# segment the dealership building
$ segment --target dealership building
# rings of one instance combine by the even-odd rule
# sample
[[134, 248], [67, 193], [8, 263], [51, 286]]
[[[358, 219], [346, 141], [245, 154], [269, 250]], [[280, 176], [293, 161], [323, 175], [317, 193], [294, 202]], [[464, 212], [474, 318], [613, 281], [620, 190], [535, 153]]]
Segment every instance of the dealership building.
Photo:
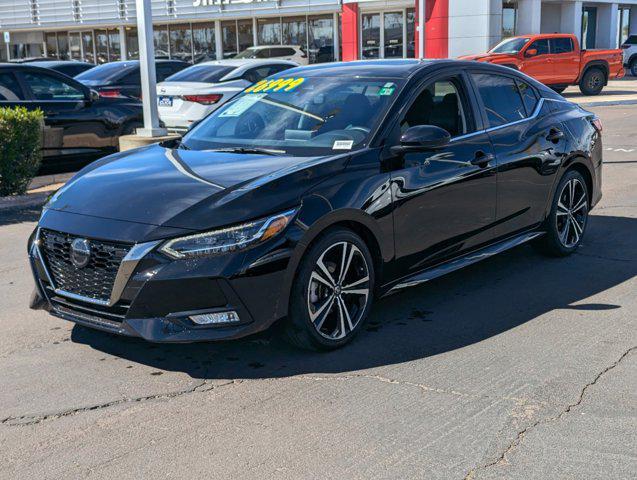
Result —
[[[424, 36], [424, 56], [430, 58], [452, 57], [485, 51], [504, 38], [520, 34], [564, 32], [577, 34], [585, 48], [615, 48], [631, 34], [637, 34], [637, 0], [614, 1], [536, 0], [324, 0], [151, 0], [154, 29], [155, 52], [157, 57], [193, 60], [229, 58], [247, 47], [257, 45], [301, 45], [312, 63], [340, 60], [417, 57], [420, 31]], [[0, 61], [40, 56], [82, 60], [94, 63], [138, 58], [135, 0], [0, 0]], [[419, 3], [424, 5], [424, 12], [419, 12]]]

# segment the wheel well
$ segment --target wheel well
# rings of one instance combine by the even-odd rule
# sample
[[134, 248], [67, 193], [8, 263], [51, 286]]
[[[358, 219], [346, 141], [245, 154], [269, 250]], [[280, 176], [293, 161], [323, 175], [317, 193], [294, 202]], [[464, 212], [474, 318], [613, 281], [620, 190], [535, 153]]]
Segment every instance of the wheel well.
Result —
[[565, 175], [569, 171], [574, 170], [582, 175], [586, 183], [588, 191], [588, 196], [589, 206], [592, 202], [593, 194], [593, 181], [592, 176], [590, 172], [587, 167], [580, 163], [575, 163], [567, 168]]
[[608, 80], [609, 74], [609, 68], [607, 64], [605, 63], [591, 63], [587, 64], [582, 74], [581, 78], [582, 78], [592, 69], [596, 68], [601, 70], [605, 77], [605, 82], [609, 81]]

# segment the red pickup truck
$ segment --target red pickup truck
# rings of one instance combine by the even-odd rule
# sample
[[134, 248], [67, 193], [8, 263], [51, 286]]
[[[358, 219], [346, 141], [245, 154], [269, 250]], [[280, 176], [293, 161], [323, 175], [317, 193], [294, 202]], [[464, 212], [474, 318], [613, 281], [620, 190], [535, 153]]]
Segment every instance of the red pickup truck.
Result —
[[581, 50], [576, 36], [569, 34], [539, 34], [514, 37], [505, 40], [485, 54], [459, 57], [464, 60], [473, 60], [503, 65], [519, 70], [549, 86], [560, 94], [568, 85], [578, 85], [583, 95], [598, 95], [607, 84], [608, 80], [621, 78], [624, 74], [622, 49], [604, 50]]

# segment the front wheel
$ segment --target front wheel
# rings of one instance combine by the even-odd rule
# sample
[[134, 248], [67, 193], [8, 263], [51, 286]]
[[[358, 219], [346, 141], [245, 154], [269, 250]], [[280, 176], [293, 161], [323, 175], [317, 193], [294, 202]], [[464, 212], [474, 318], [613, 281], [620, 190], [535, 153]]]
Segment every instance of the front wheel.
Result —
[[294, 345], [305, 349], [316, 350], [328, 350], [338, 348], [349, 342], [358, 332], [368, 315], [373, 299], [373, 288], [375, 279], [372, 257], [364, 241], [351, 230], [340, 228], [330, 231], [309, 249], [301, 261], [300, 267], [291, 292], [289, 315], [285, 328], [286, 337]]
[[629, 67], [631, 72], [632, 76], [637, 77], [637, 59], [633, 59]]
[[606, 82], [606, 78], [604, 73], [601, 69], [597, 68], [592, 68], [584, 73], [579, 85], [581, 91], [585, 95], [590, 96], [594, 96], [600, 94]]
[[567, 256], [573, 253], [581, 244], [587, 226], [589, 209], [589, 192], [583, 176], [574, 169], [566, 173], [558, 185], [549, 216], [546, 221], [546, 235], [540, 238], [538, 245], [545, 253], [554, 256]]

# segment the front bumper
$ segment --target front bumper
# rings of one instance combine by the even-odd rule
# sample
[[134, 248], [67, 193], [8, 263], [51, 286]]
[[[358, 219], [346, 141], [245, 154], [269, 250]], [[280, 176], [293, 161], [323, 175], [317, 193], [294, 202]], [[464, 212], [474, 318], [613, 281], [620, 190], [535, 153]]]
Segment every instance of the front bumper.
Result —
[[[124, 269], [120, 266], [115, 284], [123, 282], [119, 292], [105, 305], [57, 288], [50, 267], [38, 241], [37, 229], [29, 243], [29, 255], [36, 286], [35, 298], [31, 303], [33, 308], [43, 308], [53, 315], [88, 327], [116, 334], [142, 338], [154, 342], [192, 342], [236, 339], [266, 329], [282, 315], [279, 299], [287, 297], [283, 292], [289, 257], [286, 238], [282, 238], [269, 245], [265, 244], [247, 251], [227, 255], [190, 260], [172, 261], [156, 251], [157, 242], [149, 242], [153, 246]], [[198, 325], [190, 319], [190, 315], [235, 311], [241, 320], [237, 323], [222, 325]], [[125, 275], [124, 279], [119, 278], [123, 269]]]

